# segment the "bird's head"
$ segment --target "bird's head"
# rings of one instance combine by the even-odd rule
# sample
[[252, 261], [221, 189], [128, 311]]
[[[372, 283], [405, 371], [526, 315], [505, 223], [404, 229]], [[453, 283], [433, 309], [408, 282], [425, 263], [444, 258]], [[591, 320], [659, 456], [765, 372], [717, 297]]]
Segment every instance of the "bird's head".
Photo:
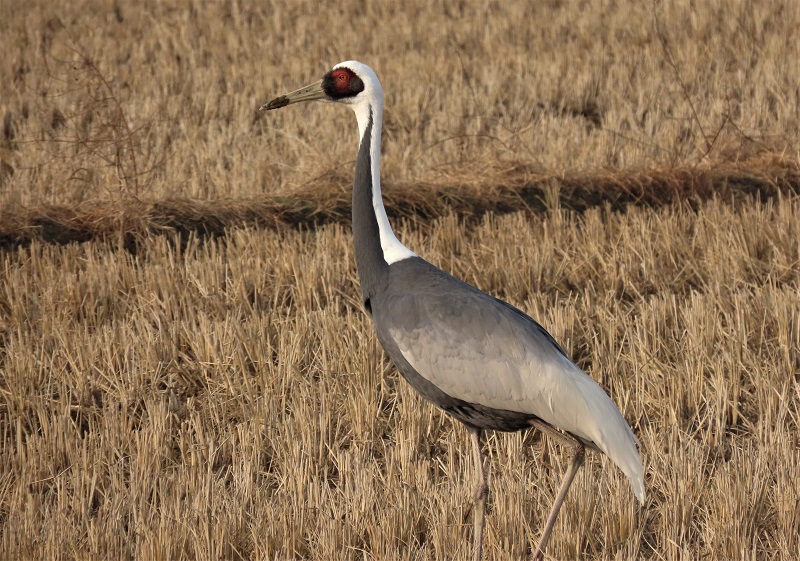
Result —
[[318, 101], [343, 103], [349, 105], [355, 110], [366, 103], [372, 105], [383, 104], [383, 92], [377, 76], [371, 68], [364, 64], [356, 61], [346, 61], [336, 65], [321, 80], [276, 98], [260, 107], [262, 111], [282, 108], [291, 104], [306, 101]]

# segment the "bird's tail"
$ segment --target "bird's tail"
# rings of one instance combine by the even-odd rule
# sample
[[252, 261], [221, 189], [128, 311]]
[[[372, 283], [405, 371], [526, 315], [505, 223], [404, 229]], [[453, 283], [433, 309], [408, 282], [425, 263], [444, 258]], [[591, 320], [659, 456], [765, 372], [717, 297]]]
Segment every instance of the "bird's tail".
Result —
[[590, 416], [594, 422], [588, 424], [588, 439], [612, 460], [627, 477], [634, 494], [642, 505], [646, 497], [642, 462], [637, 448], [638, 442], [633, 432], [622, 414], [611, 399], [595, 381], [586, 374], [581, 392], [583, 396]]

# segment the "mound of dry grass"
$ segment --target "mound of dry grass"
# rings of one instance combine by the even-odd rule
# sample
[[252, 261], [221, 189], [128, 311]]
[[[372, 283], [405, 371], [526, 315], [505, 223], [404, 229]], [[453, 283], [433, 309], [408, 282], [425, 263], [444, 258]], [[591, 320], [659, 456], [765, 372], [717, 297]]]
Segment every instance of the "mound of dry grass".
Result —
[[[740, 163], [688, 169], [644, 170], [636, 173], [612, 171], [554, 177], [517, 166], [506, 170], [494, 185], [466, 180], [459, 184], [388, 185], [385, 194], [388, 215], [426, 223], [449, 212], [476, 219], [488, 212], [503, 213], [525, 209], [536, 212], [561, 207], [583, 212], [594, 207], [607, 207], [619, 211], [630, 205], [662, 206], [684, 202], [695, 204], [714, 198], [732, 203], [769, 199], [800, 194], [800, 170], [793, 162], [764, 157]], [[134, 252], [148, 235], [177, 233], [182, 236], [222, 236], [231, 228], [247, 226], [278, 228], [293, 226], [313, 229], [330, 222], [349, 222], [351, 174], [322, 177], [313, 184], [286, 196], [210, 201], [179, 199], [151, 202], [130, 198], [116, 202], [98, 201], [66, 206], [10, 207], [0, 212], [0, 250], [26, 246], [35, 240], [60, 244], [93, 240], [110, 242]]]

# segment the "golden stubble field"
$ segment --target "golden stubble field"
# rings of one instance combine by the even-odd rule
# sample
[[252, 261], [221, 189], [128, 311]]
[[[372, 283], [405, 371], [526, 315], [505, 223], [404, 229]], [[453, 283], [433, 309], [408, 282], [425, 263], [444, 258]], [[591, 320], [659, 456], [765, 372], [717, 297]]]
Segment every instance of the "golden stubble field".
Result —
[[[592, 454], [568, 497], [547, 552], [553, 559], [797, 559], [800, 554], [800, 206], [798, 195], [800, 76], [796, 39], [800, 10], [794, 3], [709, 2], [691, 7], [681, 2], [408, 2], [395, 5], [346, 1], [323, 7], [311, 2], [51, 2], [0, 2], [0, 228], [26, 242], [3, 243], [0, 295], [0, 559], [466, 559], [471, 541], [472, 462], [465, 431], [415, 395], [383, 356], [360, 305], [348, 224], [288, 226], [272, 204], [312, 205], [346, 196], [355, 159], [356, 129], [352, 116], [342, 108], [307, 106], [260, 117], [254, 109], [274, 95], [310, 82], [339, 60], [358, 58], [376, 68], [387, 91], [383, 170], [400, 240], [431, 261], [535, 316], [612, 396], [640, 439], [649, 499], [641, 508], [614, 466]], [[490, 493], [485, 545], [487, 559], [523, 559], [537, 537], [567, 463], [563, 450], [534, 433], [492, 434], [487, 442]], [[239, 225], [214, 238], [182, 232], [125, 238], [130, 213], [171, 201], [176, 225], [204, 221], [197, 209], [237, 209]], [[504, 204], [494, 212], [453, 213], [464, 196], [541, 180], [549, 186], [545, 209]], [[83, 244], [49, 245], [41, 216], [72, 216], [112, 234]], [[658, 201], [661, 184], [672, 192], [669, 204], [611, 205], [635, 186]], [[579, 212], [559, 205], [559, 195], [579, 175], [586, 198]], [[707, 185], [742, 191], [740, 196], [709, 198]], [[414, 214], [427, 200], [440, 216]], [[761, 184], [774, 187], [761, 196], [749, 194]]]
[[[417, 397], [383, 357], [359, 305], [349, 229], [331, 225], [314, 233], [237, 230], [224, 241], [190, 244], [180, 253], [168, 238], [154, 238], [136, 256], [91, 244], [61, 248], [36, 245], [4, 256], [2, 418], [2, 548], [8, 558], [263, 559], [466, 559], [469, 553], [472, 463], [465, 431]], [[610, 391], [638, 435], [646, 469], [647, 503], [640, 509], [623, 478], [608, 462], [593, 454], [574, 485], [555, 530], [549, 553], [554, 558], [632, 559], [794, 559], [798, 555], [800, 384], [799, 201], [784, 200], [737, 208], [711, 201], [695, 211], [684, 207], [611, 213], [489, 216], [472, 225], [450, 215], [425, 228], [404, 224], [400, 237], [424, 255], [480, 287], [508, 299], [541, 320], [574, 358]], [[488, 443], [491, 489], [486, 552], [489, 559], [520, 559], [539, 530], [567, 464], [559, 446], [544, 450], [537, 434], [492, 435]]]

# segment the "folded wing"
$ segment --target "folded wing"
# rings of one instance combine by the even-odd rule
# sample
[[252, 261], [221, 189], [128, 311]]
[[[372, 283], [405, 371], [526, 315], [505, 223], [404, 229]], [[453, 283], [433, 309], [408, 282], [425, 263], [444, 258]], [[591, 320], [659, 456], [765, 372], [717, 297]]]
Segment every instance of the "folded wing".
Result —
[[393, 341], [404, 357], [422, 377], [451, 397], [492, 408], [531, 414], [553, 426], [593, 444], [611, 458], [629, 478], [635, 494], [642, 502], [644, 498], [642, 467], [632, 431], [614, 403], [598, 384], [571, 361], [547, 332], [531, 318], [515, 308], [443, 273], [436, 282], [415, 292], [395, 291], [381, 305], [381, 315], [391, 318], [384, 331]]

